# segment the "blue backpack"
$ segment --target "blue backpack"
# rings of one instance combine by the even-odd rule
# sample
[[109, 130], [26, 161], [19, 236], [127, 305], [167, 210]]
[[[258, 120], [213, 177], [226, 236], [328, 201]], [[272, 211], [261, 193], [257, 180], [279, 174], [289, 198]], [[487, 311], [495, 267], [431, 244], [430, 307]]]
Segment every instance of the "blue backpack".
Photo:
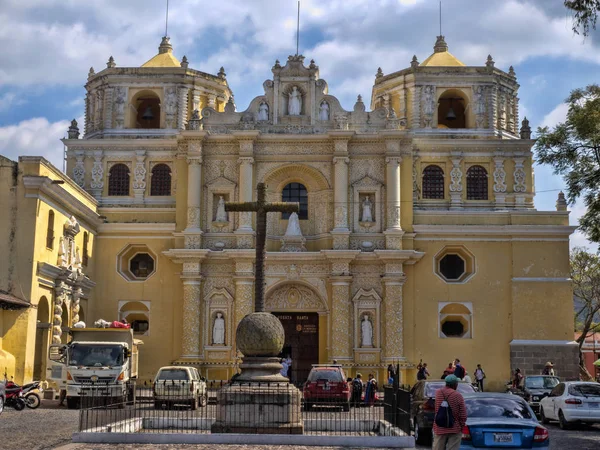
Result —
[[447, 400], [447, 397], [444, 397], [444, 401], [441, 404], [435, 416], [435, 423], [438, 427], [445, 428], [453, 428], [454, 424], [454, 419], [452, 411], [450, 406]]

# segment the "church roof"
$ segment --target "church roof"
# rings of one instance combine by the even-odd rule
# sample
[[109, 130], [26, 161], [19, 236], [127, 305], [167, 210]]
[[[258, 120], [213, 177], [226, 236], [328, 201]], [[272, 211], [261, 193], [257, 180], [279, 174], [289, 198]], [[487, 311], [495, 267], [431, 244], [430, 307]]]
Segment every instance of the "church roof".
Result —
[[173, 48], [169, 41], [169, 37], [162, 37], [162, 41], [159, 47], [159, 53], [141, 66], [142, 67], [181, 67], [181, 63], [173, 54]]
[[466, 66], [464, 64], [448, 51], [448, 46], [445, 41], [444, 36], [438, 36], [436, 43], [434, 47], [434, 53], [424, 61], [420, 65], [420, 67], [437, 67], [460, 66]]

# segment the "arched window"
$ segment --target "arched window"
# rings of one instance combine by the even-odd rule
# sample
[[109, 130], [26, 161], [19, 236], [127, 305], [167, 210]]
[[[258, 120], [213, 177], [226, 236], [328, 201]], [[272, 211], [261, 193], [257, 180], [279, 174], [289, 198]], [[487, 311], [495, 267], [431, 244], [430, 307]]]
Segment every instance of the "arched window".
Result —
[[[285, 186], [282, 192], [282, 202], [299, 202], [299, 211], [298, 215], [300, 220], [304, 220], [308, 219], [308, 198], [307, 191], [305, 186], [299, 183], [290, 183]], [[282, 213], [282, 219], [288, 220], [291, 213]]]
[[86, 231], [85, 233], [84, 231], [83, 240], [82, 265], [87, 267], [89, 258], [88, 251], [88, 245], [89, 235]]
[[486, 169], [478, 165], [476, 165], [469, 168], [467, 172], [467, 200], [488, 200], [488, 175]]
[[438, 128], [443, 128], [460, 129], [467, 128], [467, 114], [466, 116], [467, 102], [464, 93], [457, 89], [449, 89], [440, 96], [438, 103]]
[[422, 189], [422, 199], [444, 199], [444, 174], [442, 169], [436, 165], [429, 165], [423, 170]]
[[128, 167], [124, 164], [116, 164], [111, 168], [109, 172], [108, 189], [108, 196], [129, 196], [129, 186], [130, 178], [129, 171]]
[[160, 128], [161, 114], [161, 105], [159, 97], [155, 94], [151, 92], [145, 92], [138, 95], [132, 102], [136, 112], [135, 116], [135, 120], [132, 128], [143, 129], [156, 129]]
[[48, 215], [47, 234], [46, 244], [47, 248], [52, 249], [53, 249], [54, 235], [54, 222], [55, 216], [54, 211], [50, 210]]
[[171, 195], [171, 172], [170, 167], [166, 164], [158, 164], [153, 167], [151, 177], [151, 183], [150, 196], [167, 196]]

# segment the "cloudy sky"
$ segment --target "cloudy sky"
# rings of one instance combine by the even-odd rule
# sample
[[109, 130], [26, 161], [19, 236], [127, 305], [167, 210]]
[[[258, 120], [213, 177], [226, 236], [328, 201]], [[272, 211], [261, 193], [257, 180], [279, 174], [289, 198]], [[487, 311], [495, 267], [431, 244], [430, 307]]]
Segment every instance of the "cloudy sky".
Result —
[[[0, 71], [0, 154], [15, 159], [19, 155], [43, 155], [62, 168], [62, 145], [58, 140], [65, 135], [69, 120], [83, 116], [84, 86], [90, 66], [101, 71], [111, 54], [119, 66], [139, 66], [156, 54], [164, 30], [165, 0], [0, 0], [0, 41], [4, 42]], [[594, 76], [600, 68], [600, 32], [584, 40], [571, 32], [571, 19], [560, 0], [444, 0], [443, 32], [453, 54], [468, 65], [483, 65], [488, 54], [492, 55], [498, 67], [505, 70], [514, 65], [520, 84], [520, 112], [528, 117], [534, 129], [541, 125], [551, 126], [564, 119], [566, 111], [564, 101], [571, 89], [600, 81]], [[438, 2], [434, 0], [302, 0], [300, 52], [319, 65], [321, 77], [328, 81], [331, 94], [339, 98], [346, 109], [351, 109], [358, 94], [369, 100], [377, 67], [388, 73], [408, 67], [414, 53], [421, 62], [429, 56], [439, 31]], [[276, 58], [284, 62], [295, 50], [296, 0], [170, 0], [169, 33], [177, 58], [187, 55], [192, 68], [215, 74], [224, 65], [239, 109], [245, 109], [251, 98], [262, 94], [262, 82], [271, 76], [270, 70]], [[536, 166], [536, 208], [553, 211], [557, 193], [565, 185], [548, 167]], [[572, 206], [571, 222], [577, 225], [577, 218], [585, 211], [582, 204]], [[581, 234], [572, 236], [572, 245], [590, 245]]]

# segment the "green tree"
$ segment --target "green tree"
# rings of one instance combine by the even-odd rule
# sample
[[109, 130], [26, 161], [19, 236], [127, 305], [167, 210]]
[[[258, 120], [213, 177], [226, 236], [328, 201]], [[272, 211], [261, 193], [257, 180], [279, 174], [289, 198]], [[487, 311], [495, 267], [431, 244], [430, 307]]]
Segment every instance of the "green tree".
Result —
[[552, 165], [555, 173], [563, 175], [567, 184], [567, 197], [570, 204], [574, 203], [579, 197], [583, 197], [588, 212], [581, 217], [579, 224], [581, 229], [591, 241], [600, 242], [600, 85], [590, 85], [583, 89], [574, 89], [566, 100], [568, 107], [566, 121], [557, 125], [550, 131], [548, 127], [538, 128], [538, 138], [535, 145], [538, 162]]
[[579, 300], [577, 308], [575, 312], [575, 322], [580, 326], [581, 335], [577, 340], [579, 347], [579, 355], [580, 369], [584, 375], [590, 376], [585, 367], [582, 351], [582, 347], [586, 338], [593, 335], [593, 333], [600, 331], [600, 324], [597, 317], [600, 313], [600, 256], [588, 252], [581, 248], [575, 248], [572, 252], [570, 257], [571, 269], [571, 276], [574, 296]]
[[573, 31], [579, 35], [581, 31], [584, 36], [588, 36], [590, 32], [590, 29], [595, 30], [596, 26], [597, 17], [600, 12], [600, 0], [565, 0], [564, 3], [565, 7], [571, 11], [573, 15]]

